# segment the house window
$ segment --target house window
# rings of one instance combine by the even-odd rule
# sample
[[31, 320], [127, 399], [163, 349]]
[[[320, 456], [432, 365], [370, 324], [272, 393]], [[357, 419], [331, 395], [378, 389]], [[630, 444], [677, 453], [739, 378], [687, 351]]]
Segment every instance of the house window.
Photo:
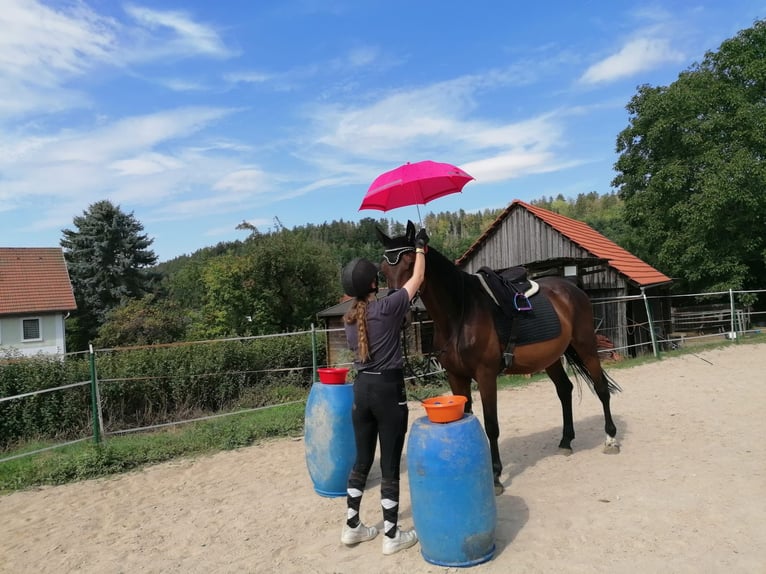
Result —
[[22, 319], [22, 341], [38, 341], [42, 340], [41, 333], [40, 319], [37, 318]]

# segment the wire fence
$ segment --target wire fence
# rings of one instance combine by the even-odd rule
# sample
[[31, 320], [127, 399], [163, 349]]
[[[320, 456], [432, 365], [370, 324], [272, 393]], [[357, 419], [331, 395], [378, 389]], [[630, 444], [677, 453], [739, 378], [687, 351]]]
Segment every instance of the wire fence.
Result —
[[[642, 342], [629, 345], [607, 345], [599, 350], [606, 356], [612, 357], [640, 355], [651, 352], [656, 356], [705, 341], [726, 339], [733, 343], [766, 330], [766, 312], [755, 311], [744, 302], [766, 290], [752, 290], [665, 296], [648, 296], [644, 294], [631, 297], [592, 299], [595, 319], [594, 329], [600, 341], [625, 340], [624, 336], [614, 327], [605, 328], [600, 311], [604, 306], [618, 302], [639, 302], [646, 304], [647, 316], [645, 321], [627, 323], [625, 327], [629, 334], [643, 333]], [[331, 366], [319, 361], [316, 338], [343, 329], [318, 329], [313, 326], [310, 331], [305, 331], [261, 336], [174, 343], [166, 345], [106, 349], [91, 348], [87, 351], [69, 354], [64, 358], [86, 354], [90, 363], [90, 380], [57, 386], [0, 398], [0, 404], [33, 399], [44, 394], [65, 392], [72, 389], [88, 386], [90, 394], [90, 435], [0, 458], [1, 463], [86, 441], [102, 443], [109, 437], [216, 419], [303, 402], [305, 398], [264, 406], [187, 417], [170, 422], [111, 429], [104, 424], [102, 391], [103, 385], [128, 384], [138, 381], [157, 380], [170, 377], [166, 375], [106, 378], [99, 378], [96, 367], [96, 356], [102, 353], [117, 353], [139, 349], [221, 343], [275, 337], [312, 336], [313, 364], [299, 367], [258, 370], [232, 370], [224, 374], [234, 377], [256, 373], [299, 371], [315, 382], [318, 367]], [[654, 303], [671, 301], [670, 312], [655, 318], [649, 310]], [[444, 372], [437, 363], [431, 362], [432, 369], [417, 378], [438, 375]], [[184, 373], [184, 377], [203, 378], [213, 373], [203, 371], [198, 373]]]
[[[639, 295], [630, 297], [591, 299], [596, 320], [595, 328], [600, 341], [632, 341], [636, 342], [599, 348], [606, 355], [626, 357], [652, 353], [657, 357], [663, 352], [668, 352], [684, 347], [724, 338], [735, 341], [740, 338], [761, 333], [766, 329], [766, 311], [754, 311], [749, 302], [766, 290], [754, 290], [738, 291], [731, 290], [719, 292], [656, 296]], [[603, 326], [601, 319], [605, 314], [605, 308], [616, 301], [642, 303], [647, 310], [646, 315], [640, 320], [626, 318], [625, 326]], [[657, 313], [651, 309], [667, 311], [662, 313]]]

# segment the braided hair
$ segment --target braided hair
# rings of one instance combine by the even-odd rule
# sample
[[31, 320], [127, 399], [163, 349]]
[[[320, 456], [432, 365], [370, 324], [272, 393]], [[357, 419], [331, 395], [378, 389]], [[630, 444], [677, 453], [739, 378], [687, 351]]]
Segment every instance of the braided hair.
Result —
[[366, 318], [367, 314], [367, 299], [355, 298], [351, 306], [344, 316], [344, 324], [357, 324], [358, 349], [359, 359], [362, 363], [366, 363], [370, 358]]

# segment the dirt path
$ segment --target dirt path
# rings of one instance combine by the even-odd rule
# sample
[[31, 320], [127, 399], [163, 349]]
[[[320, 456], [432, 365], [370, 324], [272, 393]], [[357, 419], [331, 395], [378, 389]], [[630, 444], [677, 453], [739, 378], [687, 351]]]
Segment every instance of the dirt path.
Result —
[[[619, 456], [602, 455], [603, 423], [599, 401], [585, 388], [581, 401], [575, 400], [576, 452], [568, 458], [557, 454], [561, 414], [552, 385], [546, 381], [500, 393], [501, 454], [505, 465], [506, 492], [497, 499], [496, 553], [490, 562], [467, 569], [448, 569], [427, 563], [416, 547], [393, 556], [382, 557], [379, 540], [348, 549], [339, 543], [339, 533], [345, 515], [344, 500], [321, 498], [314, 492], [305, 464], [303, 441], [284, 439], [207, 457], [159, 465], [117, 477], [0, 496], [0, 571], [12, 573], [117, 572], [207, 573], [216, 572], [343, 573], [366, 574], [382, 572], [571, 573], [758, 573], [766, 571], [766, 345], [738, 345], [610, 372], [625, 390], [612, 403], [623, 449]], [[378, 476], [372, 471], [371, 487], [362, 504], [363, 521], [380, 525]], [[402, 476], [402, 526], [412, 526], [406, 468]], [[411, 421], [425, 414], [420, 405], [411, 403]]]

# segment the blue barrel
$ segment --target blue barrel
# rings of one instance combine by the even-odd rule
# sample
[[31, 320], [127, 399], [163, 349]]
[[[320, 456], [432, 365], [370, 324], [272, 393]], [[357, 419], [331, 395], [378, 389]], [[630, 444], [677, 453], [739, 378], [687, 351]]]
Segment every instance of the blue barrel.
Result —
[[407, 444], [407, 468], [414, 525], [418, 535], [422, 555], [426, 561], [436, 565], [464, 567], [482, 563], [491, 559], [495, 550], [496, 509], [489, 443], [481, 424], [473, 414], [466, 414], [460, 420], [447, 423], [433, 423], [426, 417], [419, 418], [412, 425]]
[[356, 456], [356, 449], [351, 415], [353, 402], [353, 384], [326, 384], [317, 382], [313, 384], [306, 404], [304, 424], [304, 441], [307, 467], [317, 493], [326, 497], [340, 497], [346, 495], [347, 481]]

